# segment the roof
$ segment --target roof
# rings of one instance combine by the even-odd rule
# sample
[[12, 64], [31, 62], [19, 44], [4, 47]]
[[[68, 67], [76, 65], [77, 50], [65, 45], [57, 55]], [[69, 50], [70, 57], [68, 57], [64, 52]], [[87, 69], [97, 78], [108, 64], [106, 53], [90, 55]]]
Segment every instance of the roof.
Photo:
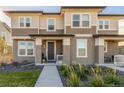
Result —
[[5, 13], [43, 13], [43, 11], [2, 11]]
[[124, 37], [124, 35], [119, 35], [107, 34], [96, 34], [98, 35], [94, 35], [92, 36], [96, 38], [101, 37]]
[[124, 14], [98, 14], [98, 16], [124, 16]]
[[73, 9], [86, 8], [102, 8], [103, 9], [107, 7], [105, 6], [62, 6], [61, 9], [65, 9], [70, 8], [68, 9]]
[[28, 36], [37, 37], [73, 37], [75, 35], [71, 34], [31, 34]]

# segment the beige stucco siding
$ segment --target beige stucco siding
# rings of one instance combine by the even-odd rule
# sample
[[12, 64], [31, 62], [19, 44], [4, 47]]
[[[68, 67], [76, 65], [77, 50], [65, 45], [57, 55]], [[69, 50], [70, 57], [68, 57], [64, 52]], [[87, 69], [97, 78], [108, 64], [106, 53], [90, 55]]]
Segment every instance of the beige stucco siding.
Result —
[[79, 14], [87, 13], [91, 15], [91, 24], [92, 26], [96, 26], [97, 24], [97, 13], [92, 11], [93, 12], [85, 11], [79, 11], [81, 12], [77, 11], [72, 11], [74, 12], [66, 12], [65, 14], [65, 18], [66, 26], [71, 26], [72, 19], [71, 21], [72, 17], [72, 14], [76, 13]]
[[64, 19], [63, 15], [44, 15], [40, 16], [40, 29], [47, 29], [47, 20], [50, 18], [54, 18], [56, 21], [56, 29], [64, 29]]
[[26, 14], [18, 13], [20, 14], [15, 14], [11, 15], [11, 24], [12, 28], [15, 28], [20, 27], [19, 24], [19, 18], [22, 17], [30, 17], [31, 19], [31, 27], [34, 27], [32, 28], [36, 27], [35, 28], [38, 27], [39, 22], [38, 24], [39, 20], [39, 19], [38, 15], [34, 14]]

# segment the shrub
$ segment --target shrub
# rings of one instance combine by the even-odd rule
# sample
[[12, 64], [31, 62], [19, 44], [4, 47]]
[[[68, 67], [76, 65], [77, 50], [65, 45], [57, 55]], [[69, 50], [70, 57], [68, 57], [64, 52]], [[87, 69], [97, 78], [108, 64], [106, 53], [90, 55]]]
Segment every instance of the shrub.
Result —
[[69, 76], [68, 75], [68, 66], [66, 65], [61, 65], [60, 68], [61, 74], [65, 77]]
[[0, 61], [0, 66], [5, 66], [6, 64], [7, 63], [1, 62]]
[[77, 74], [73, 71], [71, 71], [69, 77], [69, 86], [74, 87], [79, 87], [80, 83], [80, 79]]
[[106, 84], [110, 84], [119, 85], [121, 84], [121, 80], [119, 76], [113, 75], [106, 75], [108, 76], [104, 77], [104, 80]]

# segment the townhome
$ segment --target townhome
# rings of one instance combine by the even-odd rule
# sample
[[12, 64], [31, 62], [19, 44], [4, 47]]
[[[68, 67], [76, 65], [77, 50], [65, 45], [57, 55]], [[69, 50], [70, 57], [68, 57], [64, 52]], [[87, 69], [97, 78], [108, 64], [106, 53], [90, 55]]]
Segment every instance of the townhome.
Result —
[[102, 64], [106, 62], [107, 61], [112, 62], [113, 60], [113, 56], [119, 54], [119, 48], [118, 44], [119, 42], [124, 40], [123, 25], [122, 27], [118, 26], [121, 21], [123, 24], [123, 19], [124, 15], [118, 14], [103, 14], [102, 11], [107, 7], [95, 6], [85, 6], [77, 7], [69, 6], [71, 7], [63, 6], [65, 7], [61, 7], [61, 9], [60, 13], [45, 13], [42, 11], [4, 11], [11, 19], [12, 34], [13, 42], [13, 48], [14, 60], [21, 62], [25, 61], [33, 62], [37, 65], [45, 63], [56, 63], [71, 64], [75, 63], [86, 64]]

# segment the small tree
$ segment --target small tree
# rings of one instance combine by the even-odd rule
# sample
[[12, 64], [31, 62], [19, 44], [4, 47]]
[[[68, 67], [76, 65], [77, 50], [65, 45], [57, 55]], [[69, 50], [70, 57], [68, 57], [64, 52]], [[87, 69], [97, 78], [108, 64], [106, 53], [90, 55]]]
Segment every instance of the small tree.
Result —
[[5, 55], [7, 52], [8, 45], [6, 44], [5, 39], [4, 37], [0, 37], [0, 63], [4, 62], [5, 60]]

